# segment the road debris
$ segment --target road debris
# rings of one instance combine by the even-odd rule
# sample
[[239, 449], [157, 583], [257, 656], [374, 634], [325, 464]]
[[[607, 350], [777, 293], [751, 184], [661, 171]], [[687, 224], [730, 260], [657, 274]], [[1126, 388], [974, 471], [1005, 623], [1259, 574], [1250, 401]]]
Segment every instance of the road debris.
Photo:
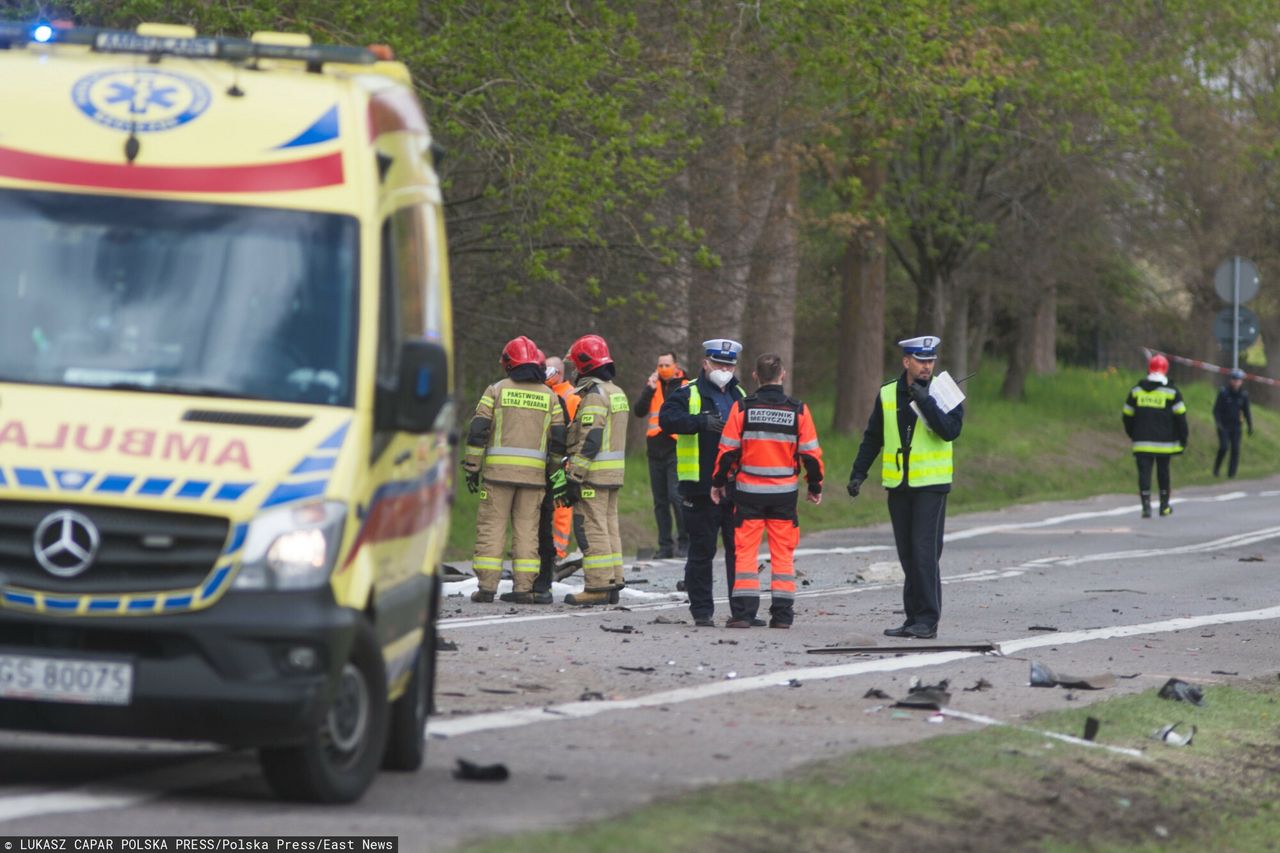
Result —
[[436, 651], [457, 651], [458, 649], [456, 642], [454, 642], [442, 639], [438, 639], [436, 645]]
[[656, 667], [632, 666], [619, 666], [618, 669], [625, 671], [643, 673], [651, 673], [656, 672]]
[[1262, 562], [1266, 560], [1262, 555], [1256, 554], [1254, 555], [1249, 555], [1238, 559], [1239, 562]]
[[984, 678], [980, 678], [972, 687], [962, 688], [966, 692], [978, 692], [993, 689], [993, 685]]
[[685, 620], [675, 617], [660, 614], [655, 619], [651, 620], [649, 624], [680, 625], [685, 625], [689, 624]]
[[879, 699], [883, 699], [887, 700], [893, 698], [887, 693], [879, 688], [871, 688], [864, 694], [863, 698], [868, 699], [872, 698]]
[[496, 688], [478, 687], [477, 689], [481, 692], [492, 694], [517, 694], [519, 690], [500, 688]]
[[1211, 670], [1211, 674], [1229, 676], [1238, 676], [1240, 672], [1235, 671]]
[[602, 692], [596, 691], [587, 691], [581, 694], [578, 701], [586, 702], [589, 701], [604, 701], [605, 698]]
[[489, 765], [482, 765], [458, 758], [456, 767], [453, 771], [453, 777], [460, 780], [469, 781], [498, 782], [507, 780], [510, 775], [508, 768], [502, 762]]
[[628, 634], [639, 633], [630, 625], [625, 625], [617, 628], [601, 625], [600, 627], [602, 631], [613, 633]]
[[1199, 686], [1192, 685], [1180, 679], [1170, 678], [1161, 688], [1158, 694], [1159, 698], [1176, 701], [1185, 701], [1200, 707], [1204, 707], [1203, 692]]
[[948, 689], [950, 680], [944, 679], [936, 684], [923, 684], [913, 675], [907, 696], [897, 701], [894, 707], [900, 707], [930, 710], [941, 710], [949, 703], [951, 695]]
[[449, 564], [441, 564], [441, 570], [442, 579], [457, 578], [468, 578], [473, 576], [469, 573]]
[[1059, 631], [1058, 627], [1033, 625], [1028, 627], [1027, 630], [1031, 631], [1052, 632], [1057, 632]]
[[1100, 728], [1100, 720], [1091, 716], [1086, 718], [1083, 736], [1083, 740], [1095, 743], [1097, 734]]
[[1177, 732], [1178, 727], [1183, 725], [1182, 720], [1172, 724], [1163, 726], [1151, 733], [1150, 737], [1172, 746], [1190, 746], [1198, 728], [1193, 723], [1189, 728], [1189, 732], [1185, 734]]
[[998, 651], [997, 647], [991, 642], [960, 644], [938, 644], [918, 642], [908, 644], [894, 645], [867, 645], [819, 647], [805, 650], [810, 654], [887, 654], [922, 653], [948, 651], [992, 652]]
[[[1013, 724], [990, 717], [949, 708], [945, 708], [940, 711], [945, 716], [961, 719], [982, 725], [1007, 727], [1063, 742], [1075, 745], [1101, 749], [1114, 753], [1141, 759], [1148, 757], [1141, 750], [1099, 743], [1070, 735]], [[1046, 748], [1053, 744], [1045, 744]]]
[[1096, 690], [1114, 686], [1116, 677], [1110, 673], [1086, 676], [1078, 676], [1056, 673], [1046, 665], [1038, 661], [1032, 661], [1030, 665], [1029, 685], [1033, 687], [1051, 687], [1060, 686], [1073, 689]]

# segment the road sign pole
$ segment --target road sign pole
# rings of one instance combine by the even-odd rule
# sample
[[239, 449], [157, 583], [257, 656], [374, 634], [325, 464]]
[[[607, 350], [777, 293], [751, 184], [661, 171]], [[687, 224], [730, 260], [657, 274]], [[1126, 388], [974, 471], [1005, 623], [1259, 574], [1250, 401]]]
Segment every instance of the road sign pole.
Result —
[[1232, 369], [1239, 368], [1239, 323], [1240, 301], [1240, 256], [1233, 256], [1233, 327], [1232, 350]]

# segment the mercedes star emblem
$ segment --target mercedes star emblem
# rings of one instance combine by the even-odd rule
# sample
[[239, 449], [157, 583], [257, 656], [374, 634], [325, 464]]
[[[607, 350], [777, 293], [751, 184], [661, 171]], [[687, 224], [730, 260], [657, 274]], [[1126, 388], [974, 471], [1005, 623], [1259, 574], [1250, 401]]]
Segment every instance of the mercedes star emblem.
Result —
[[95, 524], [85, 516], [72, 510], [58, 510], [46, 516], [35, 529], [33, 547], [34, 555], [42, 567], [51, 574], [63, 578], [75, 577], [88, 569], [96, 556], [100, 541], [100, 534]]

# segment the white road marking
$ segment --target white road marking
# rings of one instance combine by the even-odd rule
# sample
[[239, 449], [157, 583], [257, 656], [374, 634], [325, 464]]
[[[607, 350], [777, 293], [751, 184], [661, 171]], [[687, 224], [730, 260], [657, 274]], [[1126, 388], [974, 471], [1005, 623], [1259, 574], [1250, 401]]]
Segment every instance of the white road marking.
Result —
[[1051, 731], [1034, 729], [1029, 727], [1016, 725], [990, 717], [948, 708], [944, 708], [939, 712], [945, 716], [964, 720], [982, 725], [1008, 727], [1079, 746], [1104, 749], [1111, 752], [1138, 758], [1145, 758], [1146, 754], [1137, 749], [1114, 746], [1085, 740], [1081, 738]]
[[229, 757], [200, 761], [115, 778], [107, 782], [96, 782], [68, 789], [0, 798], [0, 823], [45, 815], [132, 807], [170, 794], [176, 791], [226, 782], [254, 776], [242, 759]]
[[[875, 672], [888, 672], [928, 667], [981, 656], [974, 652], [938, 652], [829, 666], [782, 670], [768, 674], [666, 691], [628, 699], [565, 703], [560, 705], [479, 714], [428, 722], [426, 735], [445, 738], [554, 721], [587, 718], [610, 712], [669, 705], [777, 686], [790, 680], [811, 681], [845, 678]], [[1114, 626], [1004, 641], [997, 644], [1002, 655], [1043, 646], [1062, 646], [1139, 635], [1163, 633], [1238, 622], [1280, 619], [1280, 606], [1255, 610], [1212, 614], [1122, 626]]]

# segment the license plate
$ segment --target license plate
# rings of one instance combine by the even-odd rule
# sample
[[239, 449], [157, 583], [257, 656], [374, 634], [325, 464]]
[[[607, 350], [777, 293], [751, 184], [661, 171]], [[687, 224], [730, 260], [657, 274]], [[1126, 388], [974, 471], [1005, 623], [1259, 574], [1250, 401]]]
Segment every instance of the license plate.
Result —
[[113, 705], [127, 705], [131, 700], [133, 672], [132, 663], [122, 662], [0, 654], [0, 698], [18, 699], [70, 703]]

